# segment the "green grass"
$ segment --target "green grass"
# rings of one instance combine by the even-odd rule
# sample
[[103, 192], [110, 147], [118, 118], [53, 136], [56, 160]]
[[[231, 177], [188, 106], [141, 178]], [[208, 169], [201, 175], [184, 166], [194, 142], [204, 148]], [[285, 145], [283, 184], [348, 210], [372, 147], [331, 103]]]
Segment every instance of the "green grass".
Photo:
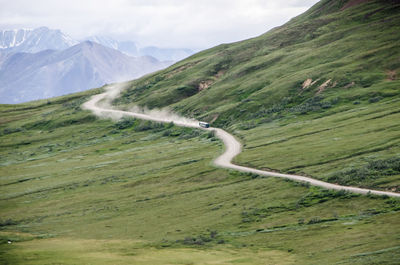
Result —
[[[0, 264], [17, 264], [398, 264], [400, 243], [399, 199], [326, 190], [286, 180], [236, 172], [215, 167], [211, 161], [222, 152], [223, 145], [212, 136], [204, 131], [126, 118], [119, 121], [98, 119], [80, 107], [90, 96], [102, 90], [98, 89], [63, 97], [17, 105], [0, 105]], [[325, 0], [287, 24], [251, 40], [216, 47], [193, 56], [165, 70], [128, 83], [128, 89], [114, 103], [125, 109], [135, 104], [157, 107], [168, 106], [178, 112], [207, 121], [215, 119], [214, 125], [223, 127], [235, 134], [244, 144], [244, 152], [234, 160], [239, 164], [301, 174], [343, 184], [399, 191], [399, 106], [398, 79], [388, 79], [386, 71], [399, 71], [398, 55], [399, 19], [398, 7], [377, 0], [339, 12], [346, 1], [329, 1]], [[307, 78], [319, 81], [303, 91], [302, 85]], [[329, 79], [333, 79], [325, 90], [318, 93], [320, 85]], [[212, 85], [198, 92], [198, 85], [203, 81]]]
[[222, 145], [206, 132], [176, 127], [171, 124], [164, 125], [127, 118], [117, 122], [95, 119], [86, 111], [80, 110], [78, 106], [96, 91], [90, 91], [76, 96], [69, 96], [46, 102], [1, 107], [0, 196], [0, 260], [2, 264], [75, 264], [79, 263], [102, 264], [282, 264], [311, 264], [346, 262], [351, 263], [365, 260], [394, 262], [398, 258], [392, 249], [398, 246], [399, 222], [400, 200], [384, 197], [364, 196], [325, 190], [275, 178], [267, 178], [216, 168], [210, 163], [222, 150]]
[[[398, 59], [400, 48], [398, 44], [400, 25], [399, 6], [379, 1], [373, 1], [347, 10], [320, 15], [316, 17], [312, 14], [320, 5], [325, 6], [339, 1], [321, 1], [316, 7], [286, 24], [256, 38], [231, 44], [223, 45], [201, 52], [167, 69], [131, 82], [127, 84], [128, 88], [115, 103], [122, 105], [141, 104], [151, 108], [169, 106], [182, 113], [204, 119], [209, 120], [218, 115], [213, 124], [220, 126], [229, 126], [240, 121], [254, 120], [257, 124], [266, 122], [265, 115], [272, 116], [267, 119], [275, 119], [281, 116], [290, 116], [323, 110], [332, 111], [345, 105], [351, 105], [355, 100], [366, 101], [372, 98], [378, 99], [398, 97], [399, 79], [387, 81], [387, 70], [398, 72], [400, 66]], [[311, 77], [316, 83], [306, 89], [302, 89], [302, 82]], [[317, 95], [318, 87], [330, 78], [331, 82], [325, 90]], [[200, 90], [199, 85], [203, 80], [212, 82], [209, 88]]]
[[[399, 120], [400, 55], [400, 4], [388, 1], [370, 1], [345, 10], [340, 10], [348, 1], [323, 0], [308, 11], [284, 25], [252, 39], [230, 44], [226, 44], [201, 52], [166, 69], [139, 79], [126, 83], [126, 89], [114, 103], [123, 109], [135, 105], [142, 105], [152, 108], [167, 107], [187, 116], [211, 122], [213, 126], [222, 127], [239, 136], [245, 145], [245, 152], [235, 161], [252, 166], [309, 175], [315, 178], [341, 183], [386, 190], [399, 190], [399, 174], [393, 171], [389, 174], [353, 178], [346, 182], [333, 177], [349, 170], [360, 170], [367, 162], [400, 156], [399, 147], [400, 132], [398, 124], [394, 121]], [[312, 79], [312, 83], [307, 87], [302, 86], [307, 79]], [[209, 82], [210, 87], [199, 89], [203, 82]]]
[[[311, 119], [295, 119], [283, 122], [277, 121], [253, 128], [245, 130], [239, 128], [233, 131], [236, 135], [240, 136], [245, 145], [244, 152], [236, 158], [237, 163], [258, 168], [270, 168], [293, 173], [309, 175], [317, 178], [336, 183], [388, 190], [399, 191], [399, 169], [389, 168], [384, 172], [364, 171], [364, 177], [348, 174], [349, 171], [361, 171], [367, 164], [389, 159], [398, 159], [400, 152], [400, 126], [393, 121], [400, 119], [398, 111], [399, 100], [377, 102], [372, 105], [357, 105], [357, 107], [329, 115], [317, 115]], [[340, 175], [344, 176], [340, 178], [334, 177]], [[348, 179], [343, 181], [343, 177]]]

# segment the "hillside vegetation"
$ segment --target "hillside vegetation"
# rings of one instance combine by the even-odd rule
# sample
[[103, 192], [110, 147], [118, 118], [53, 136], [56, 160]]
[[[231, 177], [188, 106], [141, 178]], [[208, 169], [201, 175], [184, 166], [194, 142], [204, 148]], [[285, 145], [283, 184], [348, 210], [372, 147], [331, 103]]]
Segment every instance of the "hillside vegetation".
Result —
[[[400, 199], [325, 190], [299, 183], [217, 168], [211, 163], [222, 151], [223, 146], [213, 135], [199, 130], [126, 118], [119, 121], [100, 119], [80, 107], [90, 96], [102, 92], [102, 88], [73, 95], [16, 105], [0, 105], [0, 264], [276, 264], [399, 264]], [[231, 131], [244, 142], [244, 151], [235, 161], [241, 164], [290, 172], [299, 172], [338, 183], [396, 190], [399, 184], [399, 102], [397, 73], [399, 67], [398, 34], [399, 17], [396, 3], [371, 1], [342, 10], [349, 1], [322, 1], [306, 13], [283, 26], [255, 39], [217, 47], [195, 55], [165, 70], [128, 83], [128, 89], [114, 102], [123, 109], [138, 104], [152, 108], [167, 106], [183, 114], [210, 121]], [[341, 70], [348, 79], [339, 84]], [[363, 83], [362, 78], [371, 78], [370, 85]], [[320, 85], [332, 79], [319, 93]]]
[[343, 264], [395, 264], [399, 258], [398, 245], [400, 200], [386, 197], [365, 196], [325, 190], [275, 178], [267, 178], [217, 168], [210, 163], [221, 151], [222, 145], [209, 133], [193, 129], [176, 127], [172, 124], [160, 124], [132, 119], [117, 121], [96, 119], [90, 112], [81, 110], [80, 105], [96, 90], [70, 96], [14, 106], [2, 105], [0, 109], [0, 161], [1, 165], [0, 188], [0, 264], [216, 264], [331, 264], [339, 261]]
[[[399, 164], [400, 124], [395, 120], [400, 120], [400, 82], [398, 75], [400, 68], [400, 3], [395, 1], [350, 1], [323, 0], [302, 15], [293, 19], [288, 23], [254, 39], [219, 46], [197, 54], [165, 70], [131, 82], [120, 98], [114, 104], [128, 108], [132, 105], [141, 105], [153, 108], [168, 107], [184, 115], [211, 122], [213, 126], [226, 128], [242, 139], [246, 151], [235, 161], [240, 164], [308, 175], [337, 183], [399, 191]], [[351, 178], [346, 178], [347, 172], [353, 172]]]

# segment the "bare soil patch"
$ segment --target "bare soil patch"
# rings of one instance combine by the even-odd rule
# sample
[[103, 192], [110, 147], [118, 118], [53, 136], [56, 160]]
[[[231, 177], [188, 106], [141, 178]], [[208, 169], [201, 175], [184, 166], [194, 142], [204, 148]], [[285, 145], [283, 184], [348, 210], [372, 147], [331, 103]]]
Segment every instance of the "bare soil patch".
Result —
[[397, 79], [397, 75], [396, 70], [389, 70], [387, 71], [386, 72], [387, 76], [387, 80], [388, 80], [392, 81]]

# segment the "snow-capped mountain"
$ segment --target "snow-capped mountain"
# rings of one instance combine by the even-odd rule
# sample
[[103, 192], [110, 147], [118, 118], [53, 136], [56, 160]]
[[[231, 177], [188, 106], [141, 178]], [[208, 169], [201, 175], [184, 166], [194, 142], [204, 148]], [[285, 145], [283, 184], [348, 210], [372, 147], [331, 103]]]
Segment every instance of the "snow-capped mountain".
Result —
[[46, 27], [41, 27], [34, 29], [29, 29], [7, 30], [0, 31], [0, 51], [9, 53], [10, 52], [28, 52], [33, 53], [38, 52], [49, 49], [58, 50], [62, 50], [70, 47], [78, 43], [70, 37], [59, 30], [50, 29]]
[[[17, 52], [23, 52], [34, 53], [49, 49], [56, 50], [63, 50], [79, 43], [79, 42], [59, 30], [54, 29], [50, 29], [46, 27], [42, 27], [34, 29], [26, 29], [4, 30], [0, 31], [0, 52], [4, 53]], [[98, 43], [104, 46], [118, 50], [130, 56], [151, 56], [160, 61], [179, 61], [195, 53], [191, 49], [177, 48], [161, 48], [153, 46], [150, 46], [138, 48], [135, 42], [131, 41], [122, 41], [116, 40], [110, 37], [97, 35], [95, 36], [87, 37], [82, 41], [90, 41]]]
[[175, 62], [191, 55], [193, 51], [186, 49], [164, 49], [156, 47], [150, 47], [138, 48], [133, 41], [119, 41], [109, 37], [101, 36], [88, 37], [86, 41], [78, 42], [59, 30], [42, 27], [36, 29], [0, 30], [0, 103], [17, 103], [67, 94], [101, 86], [106, 83], [118, 82], [133, 79], [145, 74], [164, 68]]
[[0, 54], [1, 61], [0, 64], [0, 103], [16, 103], [62, 95], [101, 86], [106, 83], [129, 80], [140, 76], [166, 67], [168, 63], [163, 63], [151, 57], [130, 57], [116, 50], [101, 45], [94, 42], [87, 41], [61, 51], [51, 50], [47, 50], [36, 53], [16, 53]]
[[119, 41], [109, 37], [105, 36], [92, 36], [85, 39], [85, 40], [89, 40], [111, 48], [116, 49], [128, 55], [133, 56], [151, 56], [155, 58], [160, 61], [173, 61], [175, 62], [183, 59], [195, 53], [191, 49], [178, 48], [161, 48], [153, 46], [149, 46], [138, 48], [135, 42], [129, 41]]

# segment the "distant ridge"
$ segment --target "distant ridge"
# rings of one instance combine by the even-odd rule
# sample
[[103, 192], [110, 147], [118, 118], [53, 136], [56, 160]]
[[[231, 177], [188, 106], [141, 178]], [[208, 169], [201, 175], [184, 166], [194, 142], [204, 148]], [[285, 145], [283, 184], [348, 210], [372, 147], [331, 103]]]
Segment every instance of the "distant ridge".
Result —
[[67, 94], [101, 86], [107, 83], [121, 81], [125, 81], [166, 67], [170, 63], [163, 63], [151, 57], [130, 57], [116, 50], [101, 45], [94, 42], [86, 41], [61, 51], [51, 50], [47, 50], [32, 54], [28, 53], [12, 53], [2, 56], [2, 62], [0, 65], [0, 93], [1, 103], [18, 103], [32, 100], [52, 97]]
[[139, 47], [135, 42], [131, 41], [119, 41], [109, 37], [105, 36], [92, 36], [85, 39], [91, 41], [96, 42], [110, 48], [116, 49], [128, 55], [133, 56], [151, 56], [155, 58], [160, 61], [179, 61], [186, 58], [190, 56], [195, 53], [191, 49], [183, 48], [162, 48], [154, 46]]
[[75, 40], [60, 30], [41, 27], [33, 29], [13, 29], [0, 31], [0, 103], [6, 103], [11, 104], [58, 96], [80, 91], [104, 85], [106, 83], [124, 81], [135, 78], [166, 67], [177, 61], [192, 55], [193, 51], [186, 49], [165, 49], [153, 47], [138, 48], [133, 41], [121, 41], [105, 36], [93, 36], [81, 41]]

